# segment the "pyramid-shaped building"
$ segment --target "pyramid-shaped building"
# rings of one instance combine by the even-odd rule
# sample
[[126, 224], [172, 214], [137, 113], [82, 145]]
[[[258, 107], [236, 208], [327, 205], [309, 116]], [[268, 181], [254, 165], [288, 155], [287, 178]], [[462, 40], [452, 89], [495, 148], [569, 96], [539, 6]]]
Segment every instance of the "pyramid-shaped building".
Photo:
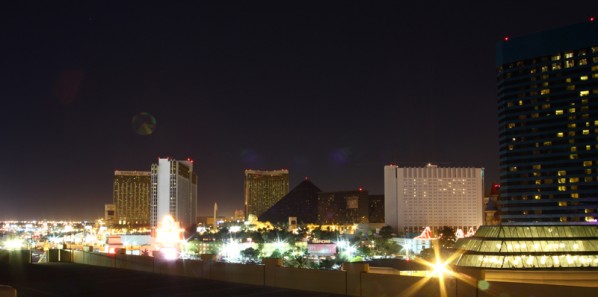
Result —
[[263, 222], [267, 221], [274, 224], [279, 223], [288, 223], [288, 217], [296, 217], [298, 223], [303, 223], [307, 224], [312, 223], [317, 223], [318, 217], [318, 193], [322, 191], [310, 181], [306, 179], [303, 181], [282, 198], [273, 206], [261, 215], [258, 219]]

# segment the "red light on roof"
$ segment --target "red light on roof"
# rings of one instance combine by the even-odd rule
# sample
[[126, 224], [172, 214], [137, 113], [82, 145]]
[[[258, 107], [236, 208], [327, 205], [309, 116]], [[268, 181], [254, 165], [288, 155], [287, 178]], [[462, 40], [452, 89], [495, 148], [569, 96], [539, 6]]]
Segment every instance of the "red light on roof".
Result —
[[309, 177], [305, 176], [304, 179], [305, 180], [309, 180]]
[[363, 191], [363, 189], [364, 188], [360, 187], [359, 186], [358, 191]]
[[506, 35], [503, 39], [504, 41], [508, 41], [509, 39], [508, 35], [507, 37]]
[[595, 18], [594, 17], [590, 17], [589, 20], [590, 22], [594, 22], [595, 20]]

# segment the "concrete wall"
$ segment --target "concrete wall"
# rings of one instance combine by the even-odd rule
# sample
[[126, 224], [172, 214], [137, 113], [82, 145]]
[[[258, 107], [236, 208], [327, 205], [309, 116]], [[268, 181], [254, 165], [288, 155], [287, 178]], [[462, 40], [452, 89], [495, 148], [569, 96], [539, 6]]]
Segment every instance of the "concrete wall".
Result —
[[204, 262], [197, 260], [184, 260], [182, 259], [169, 261], [152, 258], [149, 259], [154, 259], [154, 271], [152, 272], [180, 276], [201, 278], [206, 278], [203, 272]]
[[273, 267], [266, 282], [267, 286], [277, 287], [301, 290], [323, 292], [337, 294], [346, 294], [346, 271], [328, 270], [323, 270], [305, 269], [285, 267]]
[[264, 266], [255, 264], [241, 264], [218, 262], [211, 262], [210, 267], [210, 272], [205, 276], [209, 279], [239, 283], [264, 286]]
[[[361, 296], [407, 296], [418, 297], [439, 296], [456, 297], [456, 280], [453, 278], [444, 278], [444, 286], [446, 294], [441, 294], [438, 278], [431, 278], [407, 276], [403, 276], [391, 274], [382, 274], [366, 273], [362, 275], [362, 289]], [[466, 295], [462, 297], [472, 297], [476, 295]]]
[[140, 256], [124, 255], [120, 254], [115, 256], [115, 268], [132, 270], [150, 272], [154, 272], [154, 258], [145, 256]]
[[[534, 275], [527, 277], [501, 272], [486, 272], [491, 279], [483, 280], [484, 272], [471, 275], [461, 274], [459, 279], [448, 276], [444, 278], [443, 284], [444, 292], [440, 289], [439, 279], [401, 275], [388, 273], [374, 273], [380, 269], [370, 268], [367, 263], [346, 263], [341, 271], [305, 269], [282, 267], [282, 259], [263, 259], [263, 265], [251, 264], [239, 264], [216, 262], [213, 257], [202, 257], [204, 260], [185, 260], [167, 261], [145, 256], [115, 255], [62, 250], [50, 253], [52, 259], [60, 257], [61, 262], [72, 262], [82, 264], [150, 272], [256, 285], [329, 293], [352, 296], [444, 296], [451, 297], [542, 296], [546, 297], [567, 296], [574, 292], [576, 296], [595, 296], [596, 286], [583, 286], [523, 283], [521, 281], [534, 278], [547, 280], [560, 274], [560, 278], [571, 278], [571, 282], [578, 277], [561, 272], [555, 272], [547, 276], [539, 277], [537, 271], [525, 272]], [[14, 263], [24, 261], [29, 258], [26, 254], [0, 251], [0, 261]], [[595, 283], [598, 278], [598, 271], [582, 271], [585, 281]], [[520, 282], [497, 280], [501, 277], [520, 278]]]
[[31, 251], [27, 250], [0, 250], [0, 263], [12, 265], [18, 265], [31, 263]]

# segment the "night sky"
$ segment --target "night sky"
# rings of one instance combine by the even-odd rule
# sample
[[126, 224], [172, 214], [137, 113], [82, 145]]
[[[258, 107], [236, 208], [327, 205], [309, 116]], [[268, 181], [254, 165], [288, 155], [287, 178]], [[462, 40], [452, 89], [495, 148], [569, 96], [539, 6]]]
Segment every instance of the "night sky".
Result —
[[[0, 11], [0, 155], [4, 158], [0, 170], [0, 219], [92, 219], [103, 216], [104, 203], [112, 203], [113, 170], [148, 170], [158, 157], [193, 158], [198, 174], [199, 215], [211, 213], [212, 204], [217, 201], [223, 216], [243, 207], [244, 169], [289, 169], [291, 189], [307, 176], [324, 191], [365, 188], [373, 194], [383, 194], [383, 166], [390, 163], [402, 166], [423, 166], [429, 162], [442, 166], [486, 168], [486, 186], [498, 181], [498, 153], [495, 72], [495, 44], [505, 35], [516, 36], [585, 21], [598, 11], [598, 1], [472, 1], [468, 3], [448, 1], [428, 1], [417, 4], [364, 1], [274, 1], [212, 1], [192, 6], [166, 4], [162, 6], [112, 4], [100, 1], [96, 6], [75, 1], [59, 6], [3, 7]], [[148, 136], [133, 130], [132, 118], [145, 111], [156, 118], [156, 129]]]

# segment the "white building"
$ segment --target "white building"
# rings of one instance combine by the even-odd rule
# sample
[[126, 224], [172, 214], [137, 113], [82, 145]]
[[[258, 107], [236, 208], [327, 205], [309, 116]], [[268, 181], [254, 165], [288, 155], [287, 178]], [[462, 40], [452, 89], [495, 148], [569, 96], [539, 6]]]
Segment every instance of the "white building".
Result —
[[385, 223], [397, 231], [420, 232], [427, 226], [435, 231], [445, 226], [467, 230], [470, 227], [477, 227], [483, 224], [483, 168], [442, 168], [431, 164], [422, 168], [407, 167], [403, 168], [393, 165], [385, 166]]
[[197, 211], [197, 175], [193, 170], [193, 161], [189, 159], [185, 161], [180, 161], [167, 158], [159, 158], [157, 165], [152, 163], [151, 172], [151, 186], [150, 219], [152, 228], [156, 228], [158, 224], [166, 215], [170, 215], [185, 228], [190, 226], [196, 223]]

